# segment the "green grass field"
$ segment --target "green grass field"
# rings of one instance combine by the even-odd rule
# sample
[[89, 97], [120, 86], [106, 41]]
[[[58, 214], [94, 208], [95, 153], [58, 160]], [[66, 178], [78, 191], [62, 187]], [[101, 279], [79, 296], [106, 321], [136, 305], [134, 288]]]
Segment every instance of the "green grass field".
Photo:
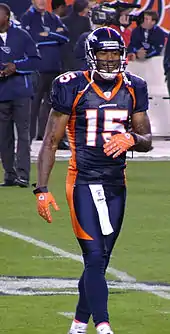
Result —
[[[141, 162], [129, 161], [127, 168], [127, 181], [128, 191], [126, 211], [123, 228], [110, 261], [110, 267], [128, 275], [132, 278], [136, 279], [137, 283], [144, 282], [140, 289], [133, 283], [123, 288], [120, 284], [110, 290], [109, 300], [110, 320], [116, 334], [170, 334], [170, 287], [165, 288], [165, 283], [170, 284], [169, 248], [170, 232], [170, 162]], [[0, 227], [0, 232], [14, 231], [35, 240], [31, 243], [31, 239], [24, 240], [5, 233], [0, 233], [0, 275], [7, 276], [17, 276], [69, 278], [78, 278], [82, 270], [82, 262], [70, 259], [69, 254], [80, 255], [80, 250], [72, 231], [68, 209], [65, 197], [65, 178], [67, 170], [67, 162], [57, 162], [50, 179], [49, 187], [60, 207], [60, 212], [53, 212], [53, 224], [48, 224], [40, 218], [36, 212], [35, 200], [31, 189], [12, 188], [8, 189], [0, 188], [0, 208], [1, 212]], [[75, 288], [51, 285], [44, 287], [42, 281], [38, 280], [37, 287], [31, 286], [24, 288], [20, 282], [8, 281], [6, 277], [0, 277], [0, 333], [23, 334], [66, 334], [71, 322], [66, 313], [74, 312], [76, 305], [77, 297]], [[118, 280], [117, 271], [107, 274], [108, 280]], [[36, 169], [33, 164], [32, 168], [31, 183], [36, 181]], [[93, 334], [95, 330], [91, 321], [88, 333]], [[163, 291], [157, 291], [152, 285], [157, 283], [163, 284], [158, 289]], [[58, 254], [60, 250], [67, 251], [67, 255]], [[34, 241], [42, 241], [46, 244], [38, 244]], [[3, 180], [3, 173], [1, 168], [0, 175]], [[31, 280], [27, 280], [29, 284], [33, 284]], [[50, 246], [56, 246], [55, 250]], [[38, 295], [26, 295], [33, 293]], [[64, 311], [65, 315], [59, 313]], [[46, 295], [39, 295], [44, 292]]]

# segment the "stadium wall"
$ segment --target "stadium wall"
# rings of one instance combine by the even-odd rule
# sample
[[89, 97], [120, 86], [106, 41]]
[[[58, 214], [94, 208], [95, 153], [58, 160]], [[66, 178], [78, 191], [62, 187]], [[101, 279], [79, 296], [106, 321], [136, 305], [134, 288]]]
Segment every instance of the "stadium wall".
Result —
[[170, 99], [168, 93], [167, 86], [165, 80], [163, 65], [163, 56], [158, 56], [148, 59], [143, 62], [139, 61], [131, 62], [130, 61], [127, 67], [127, 71], [128, 71], [143, 78], [147, 83], [148, 87], [149, 99], [149, 107], [148, 112], [150, 119], [151, 123], [152, 133], [154, 137], [161, 137], [170, 138]]

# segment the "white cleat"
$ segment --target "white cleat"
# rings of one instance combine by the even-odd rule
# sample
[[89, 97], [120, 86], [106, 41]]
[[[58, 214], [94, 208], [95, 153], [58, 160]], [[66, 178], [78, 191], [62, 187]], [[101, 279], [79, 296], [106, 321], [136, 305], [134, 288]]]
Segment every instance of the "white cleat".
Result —
[[69, 331], [68, 334], [87, 334], [87, 326], [89, 325], [82, 323], [73, 321], [73, 322]]
[[114, 334], [114, 332], [113, 332], [108, 324], [102, 324], [98, 326], [97, 326], [96, 330], [97, 328], [97, 334]]

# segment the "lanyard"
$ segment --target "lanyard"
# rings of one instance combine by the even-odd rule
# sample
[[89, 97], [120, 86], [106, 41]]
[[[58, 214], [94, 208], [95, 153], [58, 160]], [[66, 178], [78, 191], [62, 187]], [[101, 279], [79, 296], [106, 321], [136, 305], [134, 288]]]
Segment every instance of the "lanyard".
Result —
[[149, 42], [148, 41], [149, 34], [149, 30], [147, 29], [145, 29], [144, 34], [145, 43]]

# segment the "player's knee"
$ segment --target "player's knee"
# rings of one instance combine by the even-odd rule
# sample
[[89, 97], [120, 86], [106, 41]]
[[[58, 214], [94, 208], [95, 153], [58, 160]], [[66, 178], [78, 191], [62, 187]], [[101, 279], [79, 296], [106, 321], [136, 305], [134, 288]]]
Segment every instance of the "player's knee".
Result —
[[94, 251], [89, 253], [85, 255], [84, 254], [85, 262], [85, 266], [86, 270], [93, 268], [93, 270], [99, 271], [104, 273], [105, 265], [105, 257], [103, 253], [99, 251]]

